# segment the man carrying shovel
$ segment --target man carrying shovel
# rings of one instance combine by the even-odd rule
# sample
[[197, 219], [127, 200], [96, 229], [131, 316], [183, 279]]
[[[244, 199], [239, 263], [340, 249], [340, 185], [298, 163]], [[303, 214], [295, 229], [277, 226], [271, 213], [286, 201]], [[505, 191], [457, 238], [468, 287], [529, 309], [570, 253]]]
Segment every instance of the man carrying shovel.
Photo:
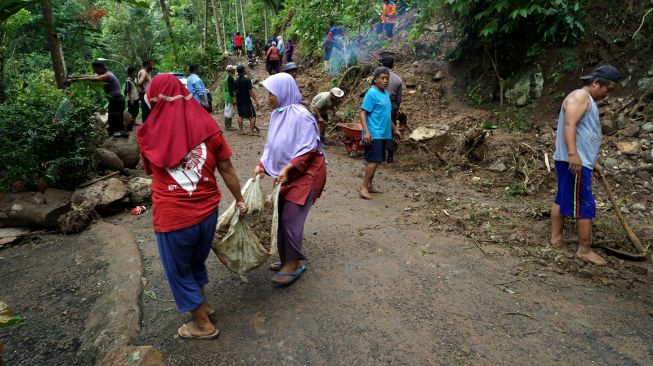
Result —
[[592, 171], [603, 172], [598, 160], [598, 154], [601, 144], [602, 134], [598, 108], [595, 101], [603, 99], [615, 88], [621, 77], [617, 69], [609, 65], [598, 67], [591, 75], [581, 77], [585, 86], [570, 93], [563, 102], [559, 117], [556, 138], [556, 149], [554, 154], [555, 166], [558, 177], [558, 191], [551, 209], [551, 244], [555, 249], [564, 247], [563, 233], [564, 219], [568, 217], [576, 219], [578, 234], [578, 248], [576, 254], [579, 258], [598, 265], [604, 265], [606, 261], [591, 249], [592, 233], [592, 220], [595, 215], [595, 202], [592, 192]]

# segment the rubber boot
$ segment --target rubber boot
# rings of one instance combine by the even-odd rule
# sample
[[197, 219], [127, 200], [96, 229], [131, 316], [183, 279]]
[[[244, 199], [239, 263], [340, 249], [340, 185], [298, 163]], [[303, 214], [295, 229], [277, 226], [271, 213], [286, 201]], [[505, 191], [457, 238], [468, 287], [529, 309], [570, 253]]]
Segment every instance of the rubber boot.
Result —
[[229, 131], [232, 131], [236, 129], [232, 126], [232, 118], [225, 118], [225, 129]]
[[394, 151], [387, 150], [387, 155], [386, 162], [389, 163], [393, 163], [394, 161]]

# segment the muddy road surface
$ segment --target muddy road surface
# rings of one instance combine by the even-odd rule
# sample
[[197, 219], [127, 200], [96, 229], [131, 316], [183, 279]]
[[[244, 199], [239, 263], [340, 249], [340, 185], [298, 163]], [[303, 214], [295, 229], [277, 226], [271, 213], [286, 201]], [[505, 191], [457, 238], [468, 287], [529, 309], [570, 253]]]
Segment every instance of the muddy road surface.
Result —
[[[125, 217], [123, 223], [133, 230], [142, 251], [147, 282], [143, 298], [142, 344], [151, 344], [162, 350], [171, 365], [230, 364], [368, 364], [525, 364], [537, 359], [540, 364], [648, 364], [653, 361], [653, 319], [650, 314], [650, 291], [643, 286], [627, 289], [609, 288], [585, 279], [549, 272], [528, 259], [497, 255], [487, 257], [473, 244], [459, 237], [438, 237], [430, 234], [422, 217], [413, 214], [414, 210], [426, 203], [413, 199], [415, 193], [434, 190], [424, 176], [399, 174], [390, 167], [382, 168], [376, 178], [378, 187], [384, 192], [368, 202], [357, 197], [364, 162], [347, 156], [340, 145], [328, 147], [329, 176], [325, 192], [311, 211], [306, 225], [304, 246], [308, 259], [308, 271], [289, 288], [273, 288], [270, 284], [271, 273], [265, 266], [250, 273], [246, 283], [231, 273], [212, 254], [208, 262], [211, 281], [207, 287], [209, 299], [216, 310], [216, 323], [222, 333], [215, 341], [187, 341], [176, 338], [176, 330], [189, 316], [177, 314], [161, 267], [148, 216]], [[242, 181], [251, 172], [262, 151], [263, 137], [242, 136], [228, 131], [227, 137], [234, 151], [234, 161]], [[225, 189], [221, 210], [233, 200]], [[271, 181], [268, 177], [263, 186], [271, 191]]]

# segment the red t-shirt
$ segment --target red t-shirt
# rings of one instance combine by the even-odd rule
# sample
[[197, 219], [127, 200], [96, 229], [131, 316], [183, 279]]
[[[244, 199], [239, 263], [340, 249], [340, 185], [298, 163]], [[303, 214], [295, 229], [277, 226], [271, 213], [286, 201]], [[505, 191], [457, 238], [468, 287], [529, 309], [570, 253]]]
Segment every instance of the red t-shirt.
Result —
[[238, 47], [242, 47], [243, 37], [239, 35], [238, 35], [234, 37], [235, 46]]
[[153, 182], [151, 186], [153, 206], [152, 214], [154, 230], [158, 232], [168, 232], [182, 229], [197, 224], [211, 215], [216, 209], [221, 198], [221, 194], [216, 181], [215, 173], [217, 162], [228, 159], [232, 156], [232, 152], [223, 135], [221, 130], [200, 144], [190, 152], [178, 166], [170, 168], [163, 168], [148, 164], [153, 174]]

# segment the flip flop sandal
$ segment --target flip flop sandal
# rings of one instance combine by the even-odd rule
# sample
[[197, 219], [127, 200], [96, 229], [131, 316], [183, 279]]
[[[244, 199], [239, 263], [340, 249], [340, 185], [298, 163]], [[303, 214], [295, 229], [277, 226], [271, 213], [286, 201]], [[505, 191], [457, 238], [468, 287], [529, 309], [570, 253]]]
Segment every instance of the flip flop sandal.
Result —
[[[208, 340], [217, 338], [219, 334], [219, 331], [216, 327], [213, 333], [206, 335], [193, 335], [191, 331], [192, 327], [190, 323], [187, 324], [183, 324], [178, 330], [179, 337], [184, 339], [203, 340]], [[188, 333], [182, 333], [182, 330], [186, 332]]]
[[289, 274], [276, 272], [272, 277], [290, 277], [290, 279], [283, 281], [278, 282], [276, 281], [272, 281], [272, 285], [278, 287], [288, 286], [289, 285], [295, 282], [301, 275], [301, 274], [305, 272], [305, 266], [301, 266], [297, 271]]
[[[275, 260], [277, 261], [273, 261], [269, 266], [269, 269], [276, 272], [280, 270], [282, 267], [283, 266], [280, 260]], [[305, 272], [306, 268], [306, 263], [297, 269], [302, 271], [302, 273]]]

